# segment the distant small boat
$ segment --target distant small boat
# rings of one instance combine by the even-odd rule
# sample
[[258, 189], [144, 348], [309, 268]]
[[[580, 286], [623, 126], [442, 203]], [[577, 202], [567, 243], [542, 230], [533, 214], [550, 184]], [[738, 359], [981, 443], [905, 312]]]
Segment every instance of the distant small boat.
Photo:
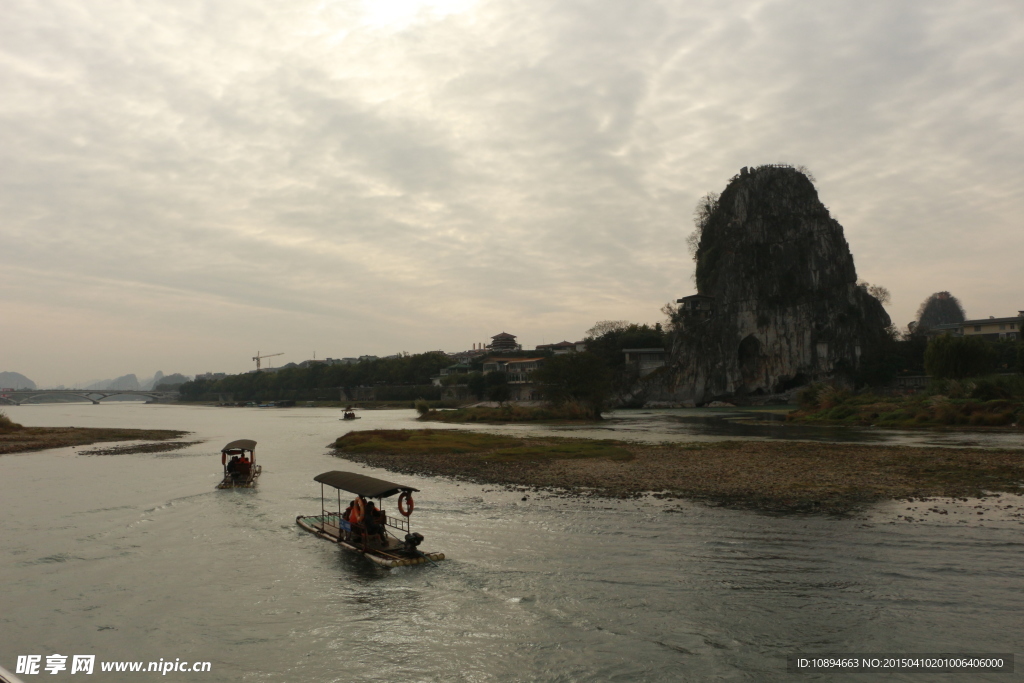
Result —
[[256, 444], [254, 440], [242, 439], [228, 443], [221, 451], [222, 465], [224, 469], [224, 479], [215, 487], [219, 489], [242, 488], [253, 488], [261, 472], [261, 466], [255, 463], [254, 451]]
[[343, 417], [342, 419], [346, 420], [350, 420], [361, 419], [360, 417], [355, 415], [354, 410], [351, 406], [344, 409], [343, 413]]
[[[313, 480], [321, 483], [321, 515], [297, 516], [296, 521], [301, 528], [327, 540], [334, 542], [348, 550], [359, 553], [376, 564], [388, 569], [396, 567], [432, 563], [446, 559], [441, 552], [426, 553], [418, 549], [424, 537], [420, 534], [411, 532], [409, 520], [414, 508], [412, 493], [418, 489], [351, 472], [331, 471], [316, 476]], [[397, 505], [399, 515], [386, 514], [381, 506], [382, 500], [399, 493]], [[337, 511], [326, 509], [325, 485], [337, 489]], [[342, 512], [340, 491], [353, 493], [358, 497]], [[396, 532], [404, 532], [404, 540], [397, 537]], [[377, 506], [366, 499], [378, 499]], [[332, 507], [335, 497], [331, 495]]]

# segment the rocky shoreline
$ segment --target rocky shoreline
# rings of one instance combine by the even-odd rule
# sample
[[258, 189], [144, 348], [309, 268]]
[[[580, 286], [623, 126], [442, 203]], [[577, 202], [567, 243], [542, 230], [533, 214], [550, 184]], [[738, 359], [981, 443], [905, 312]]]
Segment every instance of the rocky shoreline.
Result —
[[620, 443], [633, 458], [608, 460], [603, 458], [499, 461], [487, 458], [487, 453], [401, 454], [382, 452], [337, 454], [347, 459], [400, 473], [447, 477], [480, 484], [531, 488], [570, 496], [635, 497], [649, 493], [659, 498], [699, 501], [711, 504], [773, 512], [800, 512], [846, 514], [880, 501], [934, 498], [981, 498], [1001, 493], [1024, 494], [1024, 450], [955, 449], [772, 441], [768, 442], [735, 442], [648, 445]]

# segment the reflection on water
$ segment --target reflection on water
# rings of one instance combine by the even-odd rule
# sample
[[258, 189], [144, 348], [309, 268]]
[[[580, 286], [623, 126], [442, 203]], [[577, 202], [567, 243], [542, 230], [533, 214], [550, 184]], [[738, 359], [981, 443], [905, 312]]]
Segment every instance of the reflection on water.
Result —
[[[150, 454], [82, 458], [72, 449], [0, 458], [0, 495], [6, 514], [0, 561], [0, 665], [13, 670], [17, 654], [92, 653], [105, 660], [211, 660], [211, 674], [173, 674], [176, 681], [337, 681], [403, 679], [430, 681], [789, 680], [784, 657], [793, 652], [997, 652], [1017, 649], [1024, 569], [1019, 527], [900, 522], [896, 507], [854, 519], [774, 515], [657, 501], [584, 501], [500, 491], [431, 478], [401, 477], [420, 490], [413, 527], [452, 559], [433, 566], [383, 570], [297, 528], [295, 515], [315, 513], [321, 503], [313, 475], [336, 468], [390, 478], [394, 475], [335, 459], [324, 446], [353, 425], [339, 423], [337, 411], [318, 409], [273, 410], [91, 405], [9, 409], [13, 419], [28, 424], [185, 428], [204, 441], [169, 459]], [[683, 411], [622, 411], [597, 429], [512, 425], [487, 430], [667, 440], [765, 438], [935, 440], [935, 434], [821, 430], [742, 422], [736, 414]], [[218, 491], [220, 446], [236, 438], [254, 438], [264, 471], [257, 489]], [[358, 429], [415, 427], [414, 411], [364, 411]], [[1005, 675], [977, 675], [971, 680], [1004, 680]]]

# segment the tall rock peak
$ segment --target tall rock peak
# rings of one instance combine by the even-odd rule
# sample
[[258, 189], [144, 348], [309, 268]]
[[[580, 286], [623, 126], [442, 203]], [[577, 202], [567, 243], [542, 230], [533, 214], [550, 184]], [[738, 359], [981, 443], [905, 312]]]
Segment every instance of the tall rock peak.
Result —
[[672, 358], [673, 395], [699, 402], [735, 395], [777, 393], [811, 381], [833, 378], [853, 378], [862, 352], [882, 339], [891, 321], [879, 302], [858, 285], [854, 262], [840, 224], [831, 217], [808, 176], [790, 166], [771, 165], [742, 170], [709, 205], [699, 228], [696, 276], [698, 295], [681, 299]]

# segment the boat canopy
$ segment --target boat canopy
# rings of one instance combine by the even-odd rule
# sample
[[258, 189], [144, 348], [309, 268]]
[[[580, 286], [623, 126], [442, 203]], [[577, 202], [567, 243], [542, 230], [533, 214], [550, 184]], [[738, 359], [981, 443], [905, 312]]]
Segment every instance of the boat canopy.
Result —
[[355, 473], [336, 471], [329, 471], [316, 476], [314, 480], [323, 484], [367, 498], [385, 498], [404, 491], [420, 491], [418, 489]]
[[239, 449], [243, 450], [254, 451], [257, 441], [246, 439], [239, 439], [231, 442], [221, 449], [223, 453], [232, 450]]

